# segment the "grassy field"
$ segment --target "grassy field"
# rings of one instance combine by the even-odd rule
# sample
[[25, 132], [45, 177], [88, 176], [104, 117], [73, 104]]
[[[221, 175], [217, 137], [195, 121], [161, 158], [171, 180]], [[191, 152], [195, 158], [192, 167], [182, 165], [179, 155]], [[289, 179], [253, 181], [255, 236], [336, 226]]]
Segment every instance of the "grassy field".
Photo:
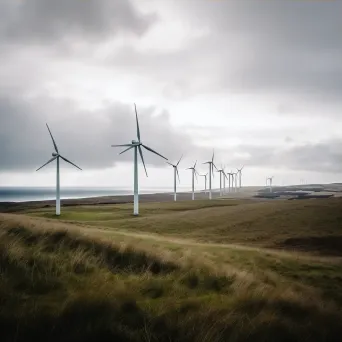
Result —
[[141, 217], [132, 217], [132, 204], [62, 208], [62, 216], [56, 219], [52, 208], [24, 211], [13, 214], [0, 214], [0, 341], [209, 341], [340, 341], [342, 332], [342, 200], [336, 199], [319, 200], [283, 201], [222, 200], [167, 203], [146, 203], [141, 205]]

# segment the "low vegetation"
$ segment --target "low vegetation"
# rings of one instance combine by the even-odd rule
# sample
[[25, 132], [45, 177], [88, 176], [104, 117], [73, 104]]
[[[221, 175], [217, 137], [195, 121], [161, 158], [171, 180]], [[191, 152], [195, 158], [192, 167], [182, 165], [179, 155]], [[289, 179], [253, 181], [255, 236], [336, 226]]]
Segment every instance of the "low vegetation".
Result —
[[[0, 341], [209, 341], [339, 341], [342, 333], [342, 264], [336, 244], [341, 234], [341, 201], [330, 199], [319, 201], [284, 201], [261, 203], [218, 200], [208, 204], [204, 202], [168, 204], [147, 203], [142, 206], [142, 217], [130, 217], [131, 205], [65, 208], [61, 218], [55, 219], [49, 207], [19, 214], [0, 214]], [[330, 239], [325, 244], [310, 241], [311, 250], [301, 239]]]

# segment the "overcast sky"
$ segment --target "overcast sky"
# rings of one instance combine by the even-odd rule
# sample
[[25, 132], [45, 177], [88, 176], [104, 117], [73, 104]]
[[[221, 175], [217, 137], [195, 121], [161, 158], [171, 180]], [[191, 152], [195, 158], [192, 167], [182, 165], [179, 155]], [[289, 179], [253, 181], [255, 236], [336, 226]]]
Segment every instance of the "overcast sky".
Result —
[[[180, 169], [182, 187], [191, 185], [191, 172], [184, 170], [198, 160], [199, 172], [206, 172], [206, 166], [200, 163], [209, 160], [214, 148], [217, 165], [226, 164], [227, 170], [246, 165], [242, 181], [247, 185], [263, 185], [267, 176], [275, 175], [274, 184], [298, 183], [302, 177], [309, 182], [339, 182], [342, 174], [342, 1], [260, 0], [184, 0], [180, 1], [162, 0], [0, 0], [0, 186], [51, 186], [55, 184], [55, 163], [38, 172], [34, 171], [52, 157], [53, 147], [45, 122], [49, 124], [61, 153], [84, 169], [80, 171], [62, 163], [62, 186], [131, 186], [133, 182], [133, 151], [121, 155], [111, 144], [127, 143], [136, 138], [134, 102], [137, 106], [143, 142], [175, 162], [184, 154]], [[141, 188], [172, 186], [173, 171], [163, 160], [146, 151], [145, 156], [149, 177], [140, 172]]]

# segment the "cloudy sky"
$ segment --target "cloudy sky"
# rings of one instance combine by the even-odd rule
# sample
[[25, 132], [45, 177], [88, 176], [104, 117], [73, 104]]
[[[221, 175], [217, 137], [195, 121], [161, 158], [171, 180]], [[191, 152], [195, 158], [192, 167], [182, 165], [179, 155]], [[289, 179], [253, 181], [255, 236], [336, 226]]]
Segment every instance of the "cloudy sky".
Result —
[[[243, 182], [247, 185], [264, 184], [266, 175], [275, 175], [275, 184], [299, 183], [301, 177], [310, 182], [328, 182], [341, 181], [342, 173], [342, 1], [278, 0], [143, 0], [0, 0], [0, 186], [51, 186], [55, 184], [55, 164], [34, 172], [49, 159], [54, 149], [45, 124], [49, 124], [62, 155], [78, 164], [85, 171], [79, 171], [62, 163], [62, 186], [132, 186], [132, 151], [119, 156], [120, 150], [111, 148], [111, 144], [127, 143], [136, 138], [133, 103], [137, 104], [143, 142], [175, 162], [184, 153], [181, 165], [181, 184], [185, 187], [191, 185], [191, 173], [185, 169], [198, 160], [200, 173], [207, 170], [201, 163], [209, 159], [214, 148], [218, 167], [225, 163], [227, 170], [246, 165]], [[140, 174], [141, 188], [172, 186], [172, 169], [161, 159], [146, 151], [145, 156], [149, 177]]]

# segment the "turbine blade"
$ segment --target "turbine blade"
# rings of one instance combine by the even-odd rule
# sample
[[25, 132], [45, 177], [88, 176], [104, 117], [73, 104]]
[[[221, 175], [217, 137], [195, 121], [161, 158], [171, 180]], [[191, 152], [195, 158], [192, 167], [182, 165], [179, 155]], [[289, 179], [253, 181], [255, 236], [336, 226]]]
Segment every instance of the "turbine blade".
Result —
[[176, 168], [176, 171], [178, 178], [180, 184], [180, 178], [178, 170], [178, 168]]
[[132, 144], [122, 144], [118, 145], [111, 145], [111, 147], [124, 147], [135, 146]]
[[38, 171], [48, 164], [55, 160], [57, 157], [58, 156], [55, 156], [52, 158], [47, 162], [39, 168], [35, 171]]
[[212, 162], [208, 161], [210, 162], [205, 162], [201, 164], [210, 164]]
[[194, 170], [197, 164], [197, 159], [194, 165]]
[[196, 172], [196, 170], [194, 170], [194, 174], [197, 182], [198, 184], [198, 178]]
[[178, 166], [183, 157], [183, 154], [176, 165], [177, 166]]
[[171, 166], [175, 167], [175, 165], [171, 164], [171, 163], [167, 161], [165, 162]]
[[136, 119], [137, 129], [137, 134], [138, 140], [140, 143], [140, 131], [139, 127], [138, 116], [135, 102], [134, 104], [135, 108]]
[[72, 165], [81, 170], [83, 170], [81, 168], [67, 159], [65, 157], [61, 156], [60, 156], [63, 160]]
[[214, 151], [213, 149], [212, 162], [213, 164], [214, 158]]
[[218, 169], [214, 163], [213, 164], [213, 168], [214, 166], [217, 171], [218, 171]]
[[212, 172], [211, 173], [214, 179], [214, 167], [212, 161], [210, 165], [211, 165], [211, 168]]
[[50, 134], [54, 147], [56, 152], [59, 153], [56, 143], [53, 136], [47, 123], [46, 124], [46, 125]]
[[140, 156], [142, 160], [146, 175], [148, 178], [148, 176], [144, 160], [142, 150], [140, 144], [138, 147]]
[[163, 158], [166, 160], [168, 160], [168, 159], [157, 152], [155, 151], [151, 148], [143, 144], [142, 145], [143, 147], [153, 153], [154, 153]]
[[131, 146], [129, 147], [123, 151], [119, 153], [120, 155], [133, 148], [133, 146]]

